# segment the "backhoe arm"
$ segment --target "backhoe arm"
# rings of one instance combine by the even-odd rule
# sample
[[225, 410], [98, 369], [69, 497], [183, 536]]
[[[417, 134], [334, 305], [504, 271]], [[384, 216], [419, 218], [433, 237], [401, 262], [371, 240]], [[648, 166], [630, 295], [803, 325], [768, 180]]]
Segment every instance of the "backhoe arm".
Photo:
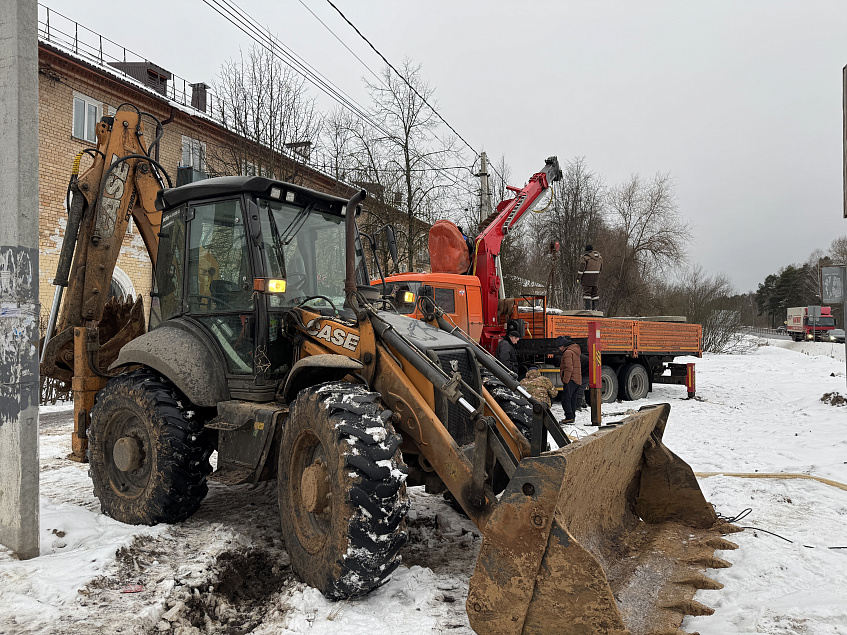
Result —
[[[113, 301], [106, 310], [109, 299], [109, 288], [130, 217], [134, 219], [155, 268], [161, 212], [155, 210], [155, 197], [160, 188], [157, 170], [144, 145], [143, 127], [137, 109], [119, 109], [114, 118], [104, 117], [95, 129], [98, 142], [94, 164], [79, 177], [73, 176], [71, 185], [72, 201], [55, 281], [57, 289], [51, 313], [51, 324], [46, 335], [42, 353], [42, 374], [67, 383], [73, 373], [72, 328], [101, 322], [100, 344], [104, 345], [126, 327], [134, 312], [143, 313], [141, 303], [133, 312], [133, 304], [119, 306]], [[141, 332], [144, 328], [143, 315], [139, 315]], [[109, 347], [117, 354], [116, 342]]]
[[79, 156], [75, 162], [70, 187], [72, 198], [54, 285], [56, 289], [41, 354], [41, 375], [60, 381], [62, 390], [74, 389], [75, 420], [72, 459], [84, 461], [87, 442], [86, 433], [89, 412], [96, 392], [104, 382], [103, 370], [116, 358], [122, 346], [146, 331], [142, 299], [109, 298], [109, 289], [130, 218], [134, 219], [154, 268], [156, 263], [161, 214], [155, 207], [156, 196], [161, 187], [160, 173], [164, 173], [157, 162], [147, 154], [140, 111], [125, 103], [113, 117], [104, 117], [96, 127], [97, 146], [93, 163], [82, 175], [77, 176]]

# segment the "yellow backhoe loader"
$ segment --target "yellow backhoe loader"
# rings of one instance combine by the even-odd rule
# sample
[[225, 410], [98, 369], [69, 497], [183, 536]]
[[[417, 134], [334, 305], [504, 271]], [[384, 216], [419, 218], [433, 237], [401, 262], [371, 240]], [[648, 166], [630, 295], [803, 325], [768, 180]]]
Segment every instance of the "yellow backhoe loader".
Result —
[[[703, 574], [706, 568], [729, 566], [713, 552], [735, 546], [719, 537], [734, 528], [721, 523], [702, 494], [690, 467], [661, 443], [670, 406], [653, 406], [572, 444], [545, 407], [531, 399], [505, 367], [447, 321], [434, 303], [425, 306], [423, 321], [399, 315], [370, 283], [355, 218], [366, 193], [345, 200], [263, 177], [222, 177], [178, 187], [164, 187], [162, 168], [148, 155], [138, 110], [126, 105], [100, 123], [94, 166], [73, 181], [71, 215], [62, 262], [74, 266], [56, 282], [71, 285], [62, 301], [60, 291], [44, 351], [43, 372], [72, 382], [76, 400], [73, 448], [76, 459], [89, 459], [94, 491], [105, 513], [122, 522], [140, 524], [184, 521], [201, 505], [209, 477], [231, 484], [277, 478], [282, 534], [297, 575], [332, 599], [361, 596], [381, 584], [400, 562], [399, 552], [406, 539], [407, 486], [422, 484], [431, 492], [448, 491], [484, 535], [466, 602], [470, 625], [480, 634], [555, 633], [676, 634], [684, 615], [711, 612], [692, 598], [697, 589], [721, 586]], [[149, 331], [145, 333], [140, 309], [108, 309], [105, 298], [126, 223], [133, 215], [156, 267]], [[527, 415], [513, 421], [481, 383], [481, 369], [498, 378]], [[217, 470], [211, 475], [210, 454], [218, 452]], [[560, 449], [545, 452], [551, 438]]]

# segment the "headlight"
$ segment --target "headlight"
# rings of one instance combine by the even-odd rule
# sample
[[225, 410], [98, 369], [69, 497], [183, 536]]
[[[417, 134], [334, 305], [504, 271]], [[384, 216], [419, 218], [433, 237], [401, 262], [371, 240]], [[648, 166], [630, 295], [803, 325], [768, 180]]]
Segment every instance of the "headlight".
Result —
[[814, 337], [814, 335], [810, 333], [806, 335], [807, 339], [813, 339]]
[[286, 281], [283, 279], [272, 279], [258, 278], [254, 280], [254, 290], [263, 293], [273, 294], [284, 293], [286, 289]]
[[414, 303], [415, 300], [415, 296], [413, 292], [409, 291], [405, 291], [402, 295], [402, 302], [408, 304]]
[[836, 339], [835, 336], [830, 336], [830, 340], [833, 341], [837, 340]]

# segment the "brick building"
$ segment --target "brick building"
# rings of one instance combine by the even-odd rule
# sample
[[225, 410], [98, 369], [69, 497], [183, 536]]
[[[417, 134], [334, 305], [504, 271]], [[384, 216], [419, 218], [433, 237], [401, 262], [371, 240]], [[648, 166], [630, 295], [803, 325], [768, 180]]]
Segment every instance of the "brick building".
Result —
[[[113, 114], [119, 105], [128, 102], [151, 114], [165, 124], [157, 158], [177, 185], [204, 177], [210, 171], [223, 175], [221, 170], [210, 170], [206, 162], [211, 148], [244, 142], [205, 113], [208, 95], [206, 84], [189, 84], [159, 66], [146, 61], [124, 62], [118, 57], [104, 56], [102, 37], [99, 51], [77, 39], [81, 24], [60, 30], [55, 12], [49, 12], [46, 22], [39, 21], [39, 115], [40, 297], [43, 319], [49, 311], [53, 296], [52, 282], [57, 266], [66, 220], [66, 195], [74, 158], [82, 148], [95, 148], [94, 127], [103, 115]], [[113, 292], [142, 296], [148, 309], [152, 278], [152, 270], [141, 236], [131, 223], [113, 277]], [[345, 197], [351, 195], [354, 189], [295, 159], [296, 147], [290, 156], [276, 156], [276, 164], [284, 163], [290, 167], [282, 178], [322, 191]], [[155, 139], [155, 123], [151, 120], [144, 121], [147, 143]], [[84, 155], [80, 174], [90, 165], [90, 158]]]

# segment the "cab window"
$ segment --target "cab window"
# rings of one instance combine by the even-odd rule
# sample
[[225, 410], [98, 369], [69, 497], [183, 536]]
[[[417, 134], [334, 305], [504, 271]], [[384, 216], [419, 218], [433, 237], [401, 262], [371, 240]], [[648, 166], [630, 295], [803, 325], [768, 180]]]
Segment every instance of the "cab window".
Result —
[[182, 310], [185, 248], [185, 233], [186, 229], [182, 208], [170, 212], [163, 216], [161, 225], [156, 268], [156, 294], [151, 310], [151, 326], [180, 314]]
[[187, 311], [204, 324], [217, 341], [226, 360], [228, 372], [232, 374], [252, 374], [254, 365], [255, 329], [252, 282], [246, 233], [239, 200], [217, 202], [193, 207], [193, 216], [189, 226]]
[[189, 286], [188, 295], [189, 313], [214, 313], [253, 310], [252, 288], [246, 234], [239, 201], [235, 200], [196, 206], [190, 226], [189, 258], [188, 269]]

